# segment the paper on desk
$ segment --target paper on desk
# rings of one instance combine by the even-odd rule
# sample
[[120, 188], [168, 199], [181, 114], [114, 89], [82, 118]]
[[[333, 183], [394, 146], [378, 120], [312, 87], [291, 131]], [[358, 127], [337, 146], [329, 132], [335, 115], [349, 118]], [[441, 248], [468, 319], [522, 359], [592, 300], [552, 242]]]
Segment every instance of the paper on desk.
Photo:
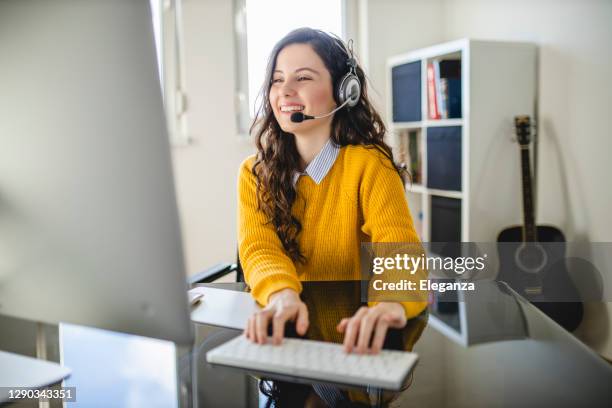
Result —
[[231, 290], [206, 287], [197, 287], [190, 290], [190, 292], [200, 292], [204, 294], [198, 305], [194, 307], [191, 313], [191, 320], [197, 323], [207, 324], [217, 326], [242, 330], [245, 328], [249, 317], [260, 308], [252, 297], [250, 293]]

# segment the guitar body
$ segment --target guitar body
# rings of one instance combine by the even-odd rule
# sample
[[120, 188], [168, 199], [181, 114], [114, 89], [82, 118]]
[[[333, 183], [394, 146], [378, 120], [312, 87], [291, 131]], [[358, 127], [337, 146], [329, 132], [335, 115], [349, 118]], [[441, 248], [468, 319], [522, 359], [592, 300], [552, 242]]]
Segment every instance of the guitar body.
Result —
[[[547, 226], [539, 225], [536, 227], [537, 235], [537, 242], [557, 242], [564, 243], [566, 242], [565, 237], [561, 230], [553, 226]], [[498, 242], [522, 242], [523, 238], [523, 226], [516, 225], [518, 226], [508, 227], [500, 232], [497, 239]]]
[[565, 237], [559, 229], [552, 226], [536, 225], [529, 149], [531, 124], [529, 116], [516, 116], [515, 127], [520, 154], [523, 197], [523, 225], [510, 227], [500, 232], [497, 239], [500, 264], [500, 268], [497, 279], [504, 282], [567, 330], [572, 331], [577, 328], [583, 318], [583, 305], [569, 275], [565, 261], [566, 257]]
[[[498, 234], [497, 242], [504, 243], [518, 243], [515, 245], [500, 245], [498, 250], [499, 254], [500, 268], [497, 279], [506, 283], [560, 325], [570, 332], [576, 329], [582, 320], [583, 316], [583, 307], [582, 302], [558, 301], [564, 299], [579, 299], [579, 295], [570, 277], [564, 261], [566, 257], [565, 238], [561, 230], [553, 226], [546, 226], [538, 225], [536, 228], [537, 242], [556, 244], [542, 246], [547, 255], [547, 259], [557, 261], [546, 266], [545, 270], [541, 271], [543, 294], [530, 294], [525, 291], [525, 272], [516, 264], [515, 252], [523, 241], [523, 226], [515, 226], [504, 229]], [[557, 300], [551, 302], [547, 298]]]

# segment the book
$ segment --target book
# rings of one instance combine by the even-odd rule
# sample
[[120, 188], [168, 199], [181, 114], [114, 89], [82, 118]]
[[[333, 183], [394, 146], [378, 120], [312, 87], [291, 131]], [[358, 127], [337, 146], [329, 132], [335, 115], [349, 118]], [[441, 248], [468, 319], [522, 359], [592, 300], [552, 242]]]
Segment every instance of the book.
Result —
[[461, 60], [456, 59], [440, 60], [439, 62], [440, 78], [440, 87], [444, 88], [442, 98], [444, 101], [444, 109], [441, 113], [442, 117], [447, 118], [460, 118], [462, 114], [461, 111]]
[[440, 119], [436, 97], [435, 80], [435, 73], [433, 64], [431, 62], [427, 64], [427, 86], [429, 118], [432, 119]]
[[434, 87], [436, 94], [436, 98], [438, 115], [438, 119], [445, 118], [444, 114], [446, 110], [444, 102], [443, 94], [441, 86], [441, 80], [440, 61], [436, 59], [432, 62], [434, 70]]
[[448, 117], [451, 118], [461, 118], [462, 114], [461, 101], [462, 97], [461, 96], [461, 79], [455, 78], [448, 78]]
[[439, 83], [439, 87], [441, 96], [440, 111], [440, 115], [443, 120], [449, 118], [449, 103], [448, 82], [448, 78], [441, 78]]
[[456, 60], [449, 59], [447, 60], [442, 60], [439, 62], [440, 72], [441, 77], [448, 78], [454, 78], [461, 79], [461, 60], [455, 59]]
[[416, 130], [414, 130], [409, 132], [408, 137], [408, 153], [410, 166], [410, 170], [412, 177], [412, 182], [415, 184], [422, 184], [421, 170], [421, 166], [420, 147], [418, 141], [418, 134]]

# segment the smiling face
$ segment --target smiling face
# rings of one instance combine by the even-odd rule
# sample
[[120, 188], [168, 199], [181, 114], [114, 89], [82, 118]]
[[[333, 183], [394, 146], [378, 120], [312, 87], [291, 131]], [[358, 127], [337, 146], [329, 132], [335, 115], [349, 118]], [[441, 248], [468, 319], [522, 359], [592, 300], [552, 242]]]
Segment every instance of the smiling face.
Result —
[[305, 134], [315, 132], [330, 132], [333, 115], [321, 119], [309, 120], [299, 123], [295, 123], [290, 120], [291, 114], [297, 111], [314, 116], [325, 114], [337, 107], [333, 97], [332, 78], [322, 60], [309, 44], [296, 43], [288, 45], [280, 51], [277, 57], [275, 69], [269, 94], [269, 100], [275, 117], [283, 131], [296, 134]]

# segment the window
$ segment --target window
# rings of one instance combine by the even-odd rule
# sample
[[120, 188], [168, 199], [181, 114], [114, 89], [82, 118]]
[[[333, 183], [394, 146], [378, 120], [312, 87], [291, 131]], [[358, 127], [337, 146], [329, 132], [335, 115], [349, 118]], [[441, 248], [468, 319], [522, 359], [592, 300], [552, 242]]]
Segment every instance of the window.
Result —
[[236, 22], [236, 74], [237, 121], [239, 134], [247, 135], [250, 124], [257, 109], [256, 100], [264, 79], [267, 60], [274, 44], [286, 34], [293, 29], [306, 26], [323, 30], [345, 38], [345, 6], [346, 0], [309, 0], [308, 2], [292, 0], [234, 0]]
[[160, 79], [160, 83], [163, 88], [163, 70], [162, 57], [163, 59], [162, 50], [162, 41], [161, 24], [162, 26], [161, 8], [162, 8], [160, 0], [150, 0], [154, 34], [156, 51], [157, 58], [158, 64], [158, 70]]
[[186, 113], [186, 99], [184, 91], [185, 87], [182, 62], [182, 34], [180, 22], [182, 18], [182, 0], [150, 0], [159, 73], [166, 116], [170, 141], [173, 146], [181, 146], [188, 145], [191, 141], [188, 133]]

